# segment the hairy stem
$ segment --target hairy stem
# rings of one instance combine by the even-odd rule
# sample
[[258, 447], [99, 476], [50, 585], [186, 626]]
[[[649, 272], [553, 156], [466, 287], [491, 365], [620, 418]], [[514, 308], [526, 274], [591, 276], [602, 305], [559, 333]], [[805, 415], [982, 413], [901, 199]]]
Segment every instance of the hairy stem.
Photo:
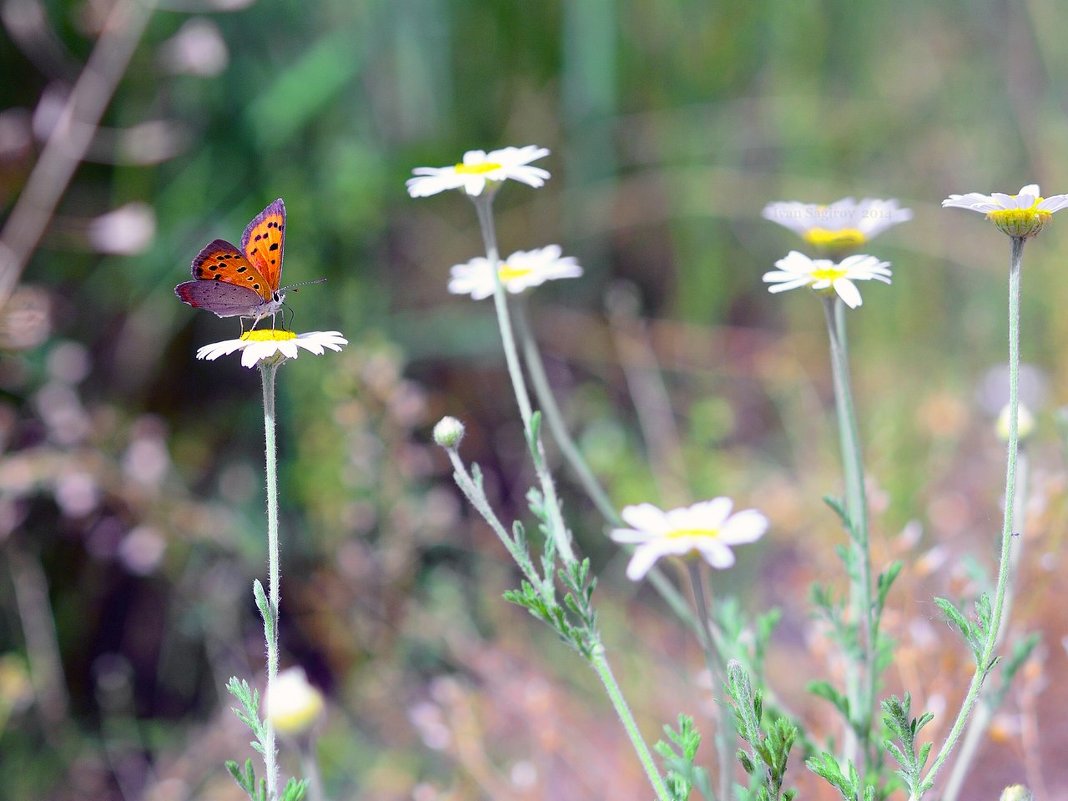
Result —
[[631, 711], [613, 674], [606, 657], [603, 645], [599, 641], [594, 646], [590, 659], [590, 663], [603, 684], [615, 711], [625, 730], [659, 801], [671, 801], [671, 796], [658, 769], [651, 753], [638, 728]]
[[[273, 622], [266, 640], [267, 656], [267, 675], [265, 696], [269, 697], [278, 674], [278, 627], [279, 623], [280, 581], [278, 519], [277, 458], [275, 427], [275, 381], [278, 365], [261, 362], [260, 367], [264, 406], [268, 540], [268, 601]], [[264, 755], [268, 800], [277, 799], [278, 774], [274, 727], [269, 718], [265, 722], [267, 734]]]
[[722, 691], [726, 681], [726, 671], [715, 645], [713, 631], [700, 563], [695, 559], [691, 559], [687, 566], [694, 598], [694, 604], [700, 623], [699, 639], [710, 675], [716, 707], [716, 719], [717, 729], [715, 738], [718, 760], [719, 798], [728, 801], [731, 797], [734, 734], [732, 717], [725, 703], [721, 703], [721, 699], [718, 694]]
[[[965, 731], [961, 745], [941, 796], [941, 801], [956, 801], [981, 743], [996, 709], [989, 697], [989, 693], [980, 694], [980, 702]], [[1024, 509], [1027, 494], [1028, 462], [1026, 449], [1021, 448], [1017, 460], [1017, 490], [1015, 502], [1014, 518], [1017, 522], [1018, 536], [1014, 536], [1009, 559], [1009, 575], [1004, 604], [1003, 620], [1007, 622], [1010, 618], [1016, 574], [1020, 559], [1024, 538], [1023, 533]], [[1002, 625], [995, 647], [1002, 643], [1007, 627]]]
[[1009, 593], [1010, 555], [1013, 538], [1018, 447], [1020, 293], [1020, 279], [1024, 239], [1013, 236], [1010, 263], [1008, 313], [1009, 385], [1009, 430], [1004, 501], [1004, 517], [1001, 535], [998, 576], [989, 629], [966, 695], [949, 734], [924, 778], [924, 783], [933, 782], [958, 741], [979, 697], [983, 684], [993, 667], [994, 655], [1000, 641], [1000, 630], [1006, 599]]
[[500, 261], [492, 212], [492, 191], [488, 190], [473, 199], [488, 260], [494, 276], [494, 303], [508, 370], [524, 427], [524, 435], [527, 440], [548, 513], [555, 545], [564, 563], [570, 565], [575, 563], [576, 559], [570, 540], [570, 533], [564, 523], [554, 483], [546, 462], [544, 449], [540, 434], [533, 431], [533, 410], [516, 347], [507, 299], [499, 273]]
[[849, 522], [854, 565], [850, 573], [850, 601], [860, 632], [862, 654], [858, 662], [851, 667], [847, 688], [850, 704], [851, 725], [846, 734], [846, 758], [852, 758], [855, 754], [859, 774], [863, 780], [867, 772], [872, 711], [874, 705], [876, 646], [873, 635], [872, 608], [872, 575], [864, 471], [850, 377], [846, 331], [841, 299], [836, 296], [824, 296], [824, 308], [830, 343], [832, 369], [845, 487], [845, 509]]

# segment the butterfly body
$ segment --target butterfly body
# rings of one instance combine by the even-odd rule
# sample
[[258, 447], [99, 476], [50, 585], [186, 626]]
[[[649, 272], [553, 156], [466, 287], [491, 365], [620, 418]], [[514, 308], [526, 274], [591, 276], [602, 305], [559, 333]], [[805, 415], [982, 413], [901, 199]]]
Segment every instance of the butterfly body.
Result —
[[203, 308], [221, 317], [237, 316], [252, 319], [254, 323], [281, 310], [286, 293], [279, 287], [284, 249], [285, 207], [282, 199], [277, 199], [252, 220], [243, 233], [240, 248], [224, 240], [216, 239], [203, 248], [193, 261], [191, 270], [194, 280], [181, 283], [174, 289], [178, 299], [195, 308]]

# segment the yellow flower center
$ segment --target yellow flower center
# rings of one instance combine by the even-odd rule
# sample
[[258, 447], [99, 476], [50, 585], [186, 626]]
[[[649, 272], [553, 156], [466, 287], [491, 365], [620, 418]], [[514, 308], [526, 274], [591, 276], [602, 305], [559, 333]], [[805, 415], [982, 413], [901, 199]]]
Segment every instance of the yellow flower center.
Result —
[[828, 267], [821, 267], [812, 271], [811, 275], [815, 281], [827, 281], [831, 282], [846, 277], [847, 271], [836, 265]]
[[664, 535], [667, 539], [671, 540], [687, 538], [704, 538], [715, 539], [719, 537], [720, 533], [719, 529], [695, 528], [683, 529], [676, 529], [669, 531]]
[[498, 272], [500, 279], [503, 283], [528, 276], [534, 271], [530, 267], [514, 267], [502, 262]]
[[465, 175], [482, 175], [502, 168], [503, 164], [488, 161], [480, 163], [474, 164], [456, 163], [455, 170], [458, 174]]
[[866, 243], [868, 238], [857, 228], [832, 229], [815, 227], [809, 229], [803, 234], [803, 238], [812, 245], [826, 250], [841, 250], [858, 247]]
[[291, 331], [276, 329], [253, 329], [242, 334], [240, 338], [243, 341], [261, 342], [278, 341], [285, 341], [297, 338], [297, 334]]
[[1052, 216], [1052, 212], [1040, 210], [1036, 207], [1045, 199], [1039, 196], [1030, 207], [1023, 209], [1000, 209], [986, 213], [987, 219], [994, 223], [999, 229], [1010, 236], [1022, 238], [1034, 236], [1048, 223]]

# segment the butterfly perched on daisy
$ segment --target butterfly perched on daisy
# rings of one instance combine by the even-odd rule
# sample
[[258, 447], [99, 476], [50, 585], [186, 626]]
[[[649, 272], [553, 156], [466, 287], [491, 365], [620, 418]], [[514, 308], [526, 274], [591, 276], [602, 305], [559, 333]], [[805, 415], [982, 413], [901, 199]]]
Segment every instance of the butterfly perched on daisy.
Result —
[[216, 239], [203, 248], [193, 261], [191, 270], [194, 280], [179, 284], [175, 289], [176, 296], [183, 302], [195, 308], [203, 308], [222, 318], [235, 316], [251, 319], [254, 325], [263, 318], [276, 315], [282, 308], [287, 287], [279, 287], [283, 260], [286, 217], [285, 204], [280, 197], [255, 216], [245, 229], [239, 247], [221, 239]]

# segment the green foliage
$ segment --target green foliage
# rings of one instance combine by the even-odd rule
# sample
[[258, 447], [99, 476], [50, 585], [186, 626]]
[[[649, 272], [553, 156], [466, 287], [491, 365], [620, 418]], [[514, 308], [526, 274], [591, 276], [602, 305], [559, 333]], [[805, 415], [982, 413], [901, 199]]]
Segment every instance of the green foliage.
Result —
[[876, 797], [876, 790], [874, 786], [863, 786], [855, 766], [852, 762], [846, 761], [843, 767], [831, 753], [825, 751], [805, 761], [808, 769], [825, 780], [839, 791], [844, 801], [874, 801]]
[[715, 616], [723, 635], [722, 642], [718, 644], [724, 652], [722, 656], [725, 662], [735, 658], [752, 672], [758, 682], [762, 679], [765, 655], [773, 633], [782, 617], [781, 609], [775, 608], [759, 615], [752, 622], [746, 617], [737, 598], [731, 595], [717, 600], [715, 607]]
[[680, 714], [678, 718], [678, 731], [674, 730], [667, 724], [663, 729], [668, 741], [659, 740], [653, 748], [662, 759], [667, 772], [666, 781], [672, 801], [687, 801], [693, 788], [697, 788], [704, 798], [710, 800], [714, 798], [707, 770], [695, 764], [696, 755], [701, 742], [701, 735], [694, 726], [691, 717]]
[[991, 612], [991, 604], [989, 595], [983, 592], [975, 602], [975, 620], [967, 618], [953, 602], [945, 598], [937, 597], [934, 600], [952, 626], [956, 628], [972, 652], [977, 667], [985, 673], [992, 669], [999, 658], [995, 657], [985, 666], [980, 664], [986, 644], [986, 634], [989, 628]]
[[799, 734], [797, 726], [784, 717], [776, 717], [766, 730], [763, 724], [764, 713], [762, 693], [753, 690], [749, 675], [736, 660], [729, 663], [726, 689], [738, 734], [749, 745], [750, 750], [739, 749], [737, 756], [747, 774], [754, 776], [755, 784], [748, 790], [748, 798], [754, 801], [791, 801], [796, 794], [795, 790], [782, 790], [791, 749]]
[[925, 743], [917, 749], [916, 737], [923, 727], [935, 718], [932, 713], [924, 713], [918, 718], [910, 718], [911, 696], [907, 692], [902, 700], [894, 696], [883, 701], [884, 723], [894, 739], [888, 739], [885, 743], [886, 749], [900, 766], [897, 772], [903, 781], [912, 798], [920, 798], [933, 785], [933, 781], [923, 779], [922, 773], [932, 747], [932, 742]]
[[[251, 688], [247, 681], [232, 676], [226, 687], [241, 706], [232, 708], [237, 717], [249, 727], [255, 739], [250, 743], [254, 750], [263, 755], [269, 746], [267, 725], [259, 716], [259, 708], [260, 696], [258, 690]], [[251, 758], [247, 759], [242, 769], [236, 761], [228, 760], [225, 764], [228, 771], [238, 784], [249, 796], [252, 801], [274, 801], [267, 797], [267, 780], [262, 778], [257, 781]], [[278, 801], [301, 801], [307, 789], [307, 781], [290, 778]]]
[[[257, 783], [251, 759], [247, 759], [242, 770], [236, 761], [226, 761], [226, 768], [236, 782], [249, 796], [252, 801], [271, 801], [267, 796], [266, 780], [261, 778]], [[303, 801], [308, 788], [308, 781], [290, 778], [282, 792], [279, 801]]]

